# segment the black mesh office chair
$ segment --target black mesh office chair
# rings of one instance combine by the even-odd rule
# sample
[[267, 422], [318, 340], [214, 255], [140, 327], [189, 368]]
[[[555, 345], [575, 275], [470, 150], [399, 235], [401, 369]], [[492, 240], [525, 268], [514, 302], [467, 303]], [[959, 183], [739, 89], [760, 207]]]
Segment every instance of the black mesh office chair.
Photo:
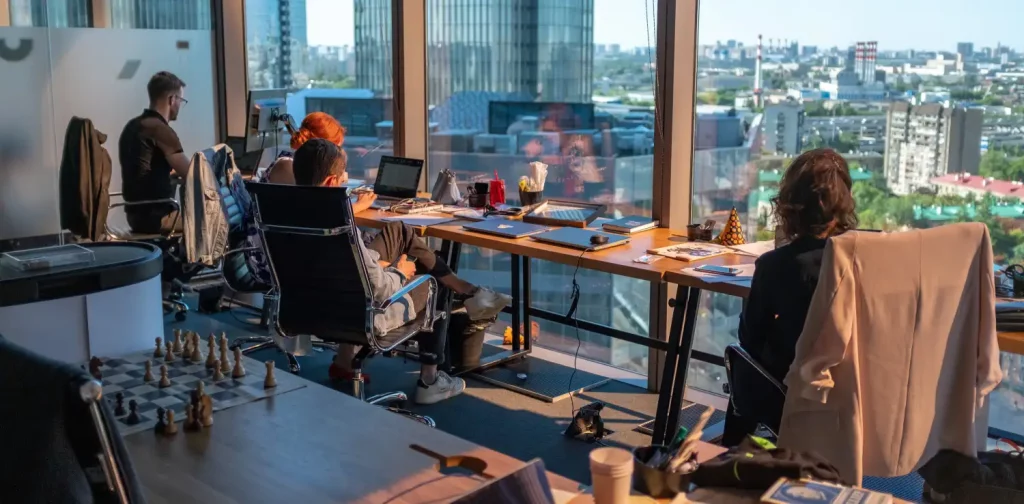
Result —
[[739, 443], [746, 435], [754, 433], [760, 429], [767, 429], [773, 437], [777, 437], [787, 388], [778, 381], [738, 344], [727, 345], [724, 357], [728, 381], [729, 402], [722, 442], [726, 446], [733, 446]]
[[[436, 309], [436, 280], [428, 275], [416, 276], [398, 292], [383, 301], [373, 300], [368, 271], [361, 252], [363, 246], [352, 216], [351, 203], [344, 188], [305, 187], [268, 184], [248, 184], [255, 203], [257, 221], [264, 246], [267, 250], [278, 298], [278, 310], [274, 326], [280, 336], [314, 335], [328, 342], [353, 344], [362, 346], [351, 364], [354, 371], [353, 387], [355, 396], [372, 404], [381, 405], [407, 401], [406, 393], [395, 392], [366, 397], [361, 368], [364, 360], [376, 354], [391, 354], [397, 347], [421, 332], [430, 331], [445, 314]], [[420, 285], [428, 289], [427, 304], [414, 320], [385, 334], [375, 334], [372, 321]], [[431, 426], [435, 425], [432, 419], [402, 410], [393, 410]]]
[[9, 342], [0, 336], [0, 380], [7, 384], [15, 384], [31, 378], [32, 386], [0, 386], [0, 467], [6, 483], [0, 486], [0, 502], [133, 503], [145, 502], [129, 458], [108, 406], [102, 398], [102, 386], [80, 368], [48, 359]]

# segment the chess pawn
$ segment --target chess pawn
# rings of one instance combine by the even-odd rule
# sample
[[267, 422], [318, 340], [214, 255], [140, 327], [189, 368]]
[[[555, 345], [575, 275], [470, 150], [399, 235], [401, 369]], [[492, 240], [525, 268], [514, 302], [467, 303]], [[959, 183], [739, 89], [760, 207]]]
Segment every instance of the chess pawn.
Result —
[[245, 376], [246, 372], [243, 366], [241, 356], [242, 358], [241, 348], [234, 348], [234, 367], [232, 371], [232, 378], [241, 378]]
[[202, 362], [202, 355], [200, 349], [200, 338], [197, 332], [193, 334], [195, 334], [193, 339], [190, 357], [190, 361], [193, 363], [197, 363]]
[[212, 398], [205, 394], [200, 401], [202, 414], [199, 417], [200, 423], [204, 429], [213, 425], [212, 406]]
[[165, 362], [174, 362], [175, 356], [173, 349], [172, 342], [168, 340], [165, 345]]
[[216, 382], [216, 381], [220, 381], [224, 379], [224, 375], [221, 369], [220, 361], [215, 359], [213, 367], [214, 370], [212, 379]]
[[155, 339], [155, 349], [153, 353], [153, 358], [158, 358], [163, 357], [164, 353], [163, 349], [162, 338], [157, 336]]
[[201, 380], [197, 382], [196, 390], [197, 394], [200, 399], [205, 395], [205, 386], [204, 382]]
[[144, 365], [145, 367], [145, 371], [143, 379], [146, 383], [153, 381], [154, 377], [152, 373], [152, 364], [150, 360], [146, 360]]
[[173, 349], [174, 353], [182, 353], [182, 343], [181, 330], [175, 328], [173, 335], [174, 336]]
[[265, 361], [266, 370], [266, 374], [264, 384], [265, 389], [269, 388], [273, 388], [277, 386], [276, 377], [275, 379], [274, 372], [275, 367], [274, 365], [274, 361]]
[[158, 407], [156, 411], [157, 418], [157, 422], [154, 426], [154, 432], [160, 434], [164, 433], [167, 425], [165, 420], [166, 414], [166, 410], [162, 407]]
[[175, 419], [175, 415], [173, 410], [167, 410], [166, 415], [166, 425], [163, 431], [164, 435], [172, 436], [178, 433], [178, 428]]
[[211, 334], [208, 344], [208, 353], [205, 365], [207, 368], [211, 368], [218, 364], [215, 348], [216, 344], [212, 335]]
[[161, 377], [158, 385], [161, 388], [171, 387], [171, 383], [168, 376], [168, 369], [166, 365], [161, 365], [160, 371]]

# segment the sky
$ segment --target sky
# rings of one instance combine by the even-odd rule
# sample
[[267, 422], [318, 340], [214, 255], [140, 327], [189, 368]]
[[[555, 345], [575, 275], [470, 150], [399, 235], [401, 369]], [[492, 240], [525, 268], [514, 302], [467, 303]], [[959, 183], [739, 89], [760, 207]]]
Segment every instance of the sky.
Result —
[[[957, 42], [973, 42], [978, 48], [999, 43], [1024, 51], [1024, 30], [1019, 26], [1024, 17], [1024, 0], [856, 0], [852, 2], [829, 2], [821, 0], [702, 0], [699, 14], [698, 35], [701, 45], [732, 39], [753, 45], [759, 32], [767, 39], [797, 40], [801, 45], [846, 47], [857, 41], [878, 40], [880, 50], [918, 49], [955, 51]], [[657, 0], [594, 0], [594, 42], [600, 44], [619, 44], [624, 48], [655, 45], [654, 11]], [[307, 0], [308, 39], [311, 45], [351, 45], [353, 41], [353, 0]], [[540, 0], [554, 3], [560, 0]]]

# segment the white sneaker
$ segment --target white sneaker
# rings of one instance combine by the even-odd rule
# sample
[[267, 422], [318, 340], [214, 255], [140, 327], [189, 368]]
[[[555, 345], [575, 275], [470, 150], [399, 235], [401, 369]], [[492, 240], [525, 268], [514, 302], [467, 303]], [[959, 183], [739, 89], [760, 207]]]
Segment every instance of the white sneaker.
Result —
[[484, 288], [479, 288], [475, 294], [464, 302], [469, 318], [474, 321], [481, 320], [490, 320], [497, 316], [505, 307], [510, 305], [512, 301], [512, 297], [506, 294], [496, 292], [490, 289]]
[[421, 379], [417, 381], [417, 388], [415, 396], [415, 402], [422, 405], [433, 404], [446, 399], [459, 395], [465, 390], [466, 386], [465, 382], [462, 378], [452, 377], [442, 371], [437, 371], [436, 379], [434, 383], [430, 385], [425, 384]]

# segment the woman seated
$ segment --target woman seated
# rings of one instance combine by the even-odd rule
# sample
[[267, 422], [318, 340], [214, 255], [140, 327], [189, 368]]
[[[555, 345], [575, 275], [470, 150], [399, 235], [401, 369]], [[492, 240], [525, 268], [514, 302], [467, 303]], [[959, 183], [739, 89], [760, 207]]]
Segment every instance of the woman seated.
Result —
[[[327, 140], [339, 147], [343, 144], [346, 130], [335, 118], [324, 112], [312, 112], [303, 119], [298, 130], [291, 135], [290, 145], [293, 151], [297, 151], [307, 141], [315, 138]], [[293, 152], [282, 152], [278, 159], [261, 175], [259, 182], [291, 185], [295, 184], [293, 169]]]
[[[781, 179], [778, 195], [772, 200], [778, 235], [786, 244], [762, 255], [757, 261], [750, 292], [740, 320], [739, 339], [741, 346], [778, 381], [782, 383], [795, 356], [795, 347], [802, 330], [812, 296], [816, 287], [825, 245], [828, 238], [856, 228], [857, 220], [848, 165], [840, 155], [829, 149], [816, 149], [796, 157]], [[760, 404], [758, 412], [742, 417], [729, 416], [723, 441], [728, 447], [737, 443], [746, 435], [753, 432], [757, 426], [743, 423], [745, 417], [781, 419], [782, 404]]]
[[[512, 301], [510, 296], [476, 286], [456, 276], [448, 267], [409, 226], [399, 222], [390, 222], [366, 244], [363, 257], [368, 269], [370, 283], [375, 299], [383, 299], [391, 296], [415, 275], [429, 274], [441, 284], [454, 292], [457, 299], [463, 299], [470, 321], [491, 321]], [[331, 142], [321, 139], [312, 139], [296, 150], [293, 165], [296, 185], [339, 187], [347, 180], [344, 152]], [[431, 404], [459, 394], [465, 389], [465, 382], [460, 378], [450, 376], [436, 368], [444, 349], [438, 347], [441, 340], [434, 333], [421, 333], [419, 338], [421, 367], [415, 401], [420, 404]], [[374, 329], [383, 333], [406, 324], [425, 308], [428, 289], [424, 284], [407, 296], [406, 304], [411, 304], [411, 310], [397, 304], [388, 309], [384, 315], [383, 326]], [[341, 345], [331, 367], [331, 377], [335, 379], [352, 378], [351, 365], [356, 349], [353, 345]], [[375, 198], [372, 194], [360, 195], [352, 206], [355, 213], [365, 210]]]

